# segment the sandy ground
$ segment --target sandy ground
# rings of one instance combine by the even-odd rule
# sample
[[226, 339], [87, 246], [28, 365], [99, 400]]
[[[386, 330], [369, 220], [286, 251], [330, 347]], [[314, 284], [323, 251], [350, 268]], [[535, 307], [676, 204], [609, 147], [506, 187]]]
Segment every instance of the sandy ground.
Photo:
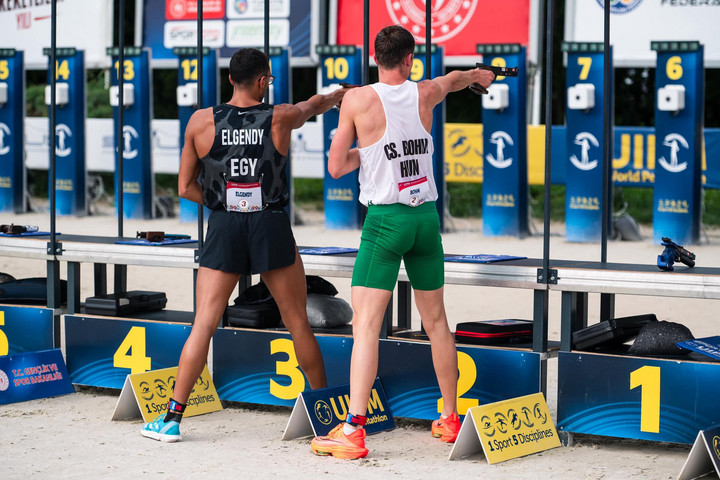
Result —
[[[371, 451], [367, 459], [351, 462], [313, 456], [308, 439], [281, 441], [291, 409], [230, 404], [221, 412], [185, 419], [182, 424], [183, 443], [167, 445], [140, 437], [140, 421], [114, 422], [110, 421], [119, 391], [82, 388], [73, 395], [0, 406], [0, 479], [48, 478], [193, 478], [199, 476], [254, 478], [399, 478], [596, 479], [676, 479], [687, 457], [690, 447], [576, 435], [573, 445], [490, 466], [482, 454], [448, 463], [450, 447], [429, 436], [429, 422], [400, 420], [398, 429], [369, 437], [367, 443]], [[452, 330], [457, 322], [498, 318], [532, 318], [532, 293], [506, 288], [446, 286], [446, 303]], [[698, 337], [717, 335], [717, 303], [709, 300], [666, 299], [661, 297], [617, 296], [616, 315], [655, 312], [663, 320], [682, 322]], [[446, 252], [473, 254], [479, 253], [542, 257], [543, 243], [540, 232], [526, 239], [483, 237], [481, 221], [457, 219], [447, 224], [453, 231], [442, 236]], [[168, 297], [168, 310], [192, 310], [192, 275], [190, 271], [128, 267], [128, 286], [133, 289], [157, 289], [157, 280], [161, 277]], [[296, 241], [301, 245], [357, 247], [360, 231], [325, 231], [320, 212], [300, 212], [302, 224], [295, 227]], [[651, 230], [643, 228], [643, 242], [608, 242], [608, 261], [654, 264], [663, 247], [651, 243]], [[56, 231], [79, 234], [116, 235], [118, 222], [111, 213], [84, 218], [58, 217]], [[599, 261], [601, 245], [565, 243], [562, 225], [552, 225], [551, 254], [553, 258]], [[126, 220], [123, 227], [127, 236], [138, 230], [160, 230], [197, 236], [197, 224], [183, 224], [174, 219]], [[689, 247], [697, 255], [698, 266], [720, 266], [720, 230], [704, 232], [703, 244]], [[0, 271], [18, 277], [45, 276], [45, 262], [0, 257]], [[47, 213], [34, 213], [2, 219], [1, 223], [34, 224], [47, 231], [50, 225]], [[557, 360], [548, 360], [548, 405], [554, 417], [557, 403]], [[560, 296], [551, 294], [549, 339], [560, 339]], [[82, 265], [83, 299], [91, 295], [91, 265]], [[349, 279], [330, 279], [346, 300], [350, 300]], [[599, 298], [590, 295], [590, 324], [598, 320]], [[413, 328], [419, 328], [419, 316], [413, 315]]]

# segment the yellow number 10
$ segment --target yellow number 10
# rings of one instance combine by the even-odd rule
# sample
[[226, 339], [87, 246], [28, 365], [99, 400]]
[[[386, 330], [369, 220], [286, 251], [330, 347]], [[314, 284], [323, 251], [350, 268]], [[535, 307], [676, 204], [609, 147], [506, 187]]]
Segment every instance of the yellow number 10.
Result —
[[659, 433], [660, 413], [660, 367], [645, 366], [630, 373], [630, 389], [634, 389], [639, 386], [642, 386], [641, 403], [641, 431], [646, 432]]
[[334, 80], [332, 79], [342, 80], [346, 79], [349, 73], [349, 64], [347, 59], [343, 57], [334, 58], [330, 57], [323, 62], [327, 70], [327, 76], [328, 80]]

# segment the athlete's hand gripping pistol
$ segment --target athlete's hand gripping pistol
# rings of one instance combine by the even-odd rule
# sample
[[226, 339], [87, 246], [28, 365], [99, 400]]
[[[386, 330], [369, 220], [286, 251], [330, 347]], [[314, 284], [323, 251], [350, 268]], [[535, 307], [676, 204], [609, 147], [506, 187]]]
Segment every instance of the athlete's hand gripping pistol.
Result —
[[657, 261], [657, 265], [661, 270], [670, 271], [674, 271], [673, 263], [679, 261], [691, 268], [695, 266], [695, 254], [689, 251], [682, 246], [675, 243], [668, 237], [662, 237], [662, 241], [661, 243], [665, 248], [662, 254], [658, 255]]
[[[505, 67], [493, 66], [480, 63], [476, 63], [476, 67], [482, 69], [491, 71], [495, 75], [496, 79], [499, 76], [503, 76], [518, 77], [518, 67]], [[488, 93], [488, 90], [481, 85], [477, 83], [472, 83], [469, 87], [471, 91], [479, 95]]]

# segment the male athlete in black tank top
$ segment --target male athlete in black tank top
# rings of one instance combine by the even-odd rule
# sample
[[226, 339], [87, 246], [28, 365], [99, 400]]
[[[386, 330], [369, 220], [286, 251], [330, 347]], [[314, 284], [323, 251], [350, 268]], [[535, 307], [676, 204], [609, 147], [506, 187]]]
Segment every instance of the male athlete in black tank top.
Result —
[[179, 422], [192, 389], [206, 362], [211, 340], [240, 276], [259, 272], [276, 302], [284, 323], [292, 337], [298, 362], [313, 389], [327, 386], [321, 353], [307, 319], [304, 269], [293, 238], [288, 217], [282, 208], [289, 201], [285, 171], [292, 130], [301, 127], [309, 118], [324, 113], [342, 100], [346, 89], [342, 88], [326, 95], [315, 95], [306, 101], [295, 104], [268, 105], [261, 102], [273, 78], [267, 56], [257, 49], [239, 49], [230, 61], [230, 81], [233, 86], [233, 96], [227, 104], [196, 111], [188, 122], [181, 159], [178, 184], [180, 196], [213, 209], [208, 222], [208, 230], [198, 269], [196, 293], [196, 314], [192, 329], [181, 355], [174, 389], [167, 413], [144, 425], [141, 431], [143, 436], [169, 442], [180, 441]]

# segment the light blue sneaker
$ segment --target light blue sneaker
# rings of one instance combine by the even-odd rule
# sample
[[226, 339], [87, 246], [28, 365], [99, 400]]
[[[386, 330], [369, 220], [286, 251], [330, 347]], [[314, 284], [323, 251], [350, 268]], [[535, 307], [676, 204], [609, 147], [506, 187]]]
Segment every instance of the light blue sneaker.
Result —
[[152, 422], [144, 424], [141, 430], [141, 434], [146, 437], [165, 442], [178, 442], [182, 440], [179, 428], [179, 423], [175, 421], [164, 422], [165, 414], [161, 414]]

